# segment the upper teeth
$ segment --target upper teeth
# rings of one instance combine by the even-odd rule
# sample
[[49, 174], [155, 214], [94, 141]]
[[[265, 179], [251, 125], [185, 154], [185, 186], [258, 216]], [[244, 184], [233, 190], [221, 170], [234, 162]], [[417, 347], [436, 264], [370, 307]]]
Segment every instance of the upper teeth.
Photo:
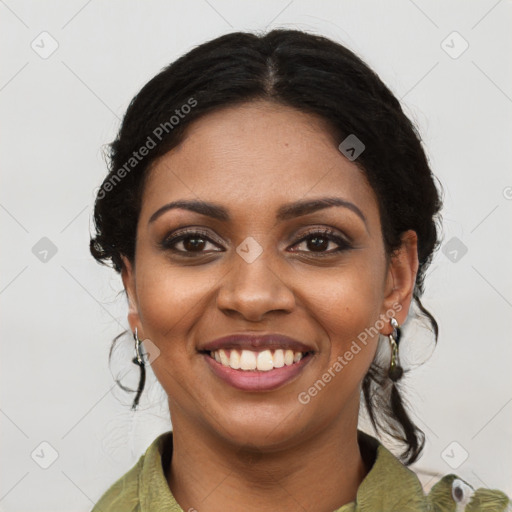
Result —
[[250, 350], [238, 350], [234, 349], [230, 350], [220, 349], [209, 353], [218, 362], [233, 369], [250, 370], [269, 371], [275, 368], [280, 368], [286, 365], [291, 365], [299, 361], [303, 356], [303, 352], [296, 352], [289, 350], [278, 349], [273, 351], [267, 349], [259, 352], [255, 352]]

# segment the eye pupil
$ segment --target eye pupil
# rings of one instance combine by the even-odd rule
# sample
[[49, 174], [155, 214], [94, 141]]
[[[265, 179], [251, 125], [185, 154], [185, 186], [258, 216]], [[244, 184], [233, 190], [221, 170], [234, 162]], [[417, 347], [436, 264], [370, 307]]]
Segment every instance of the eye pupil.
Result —
[[[202, 250], [204, 247], [205, 242], [202, 238], [198, 237], [188, 237], [183, 240], [183, 245], [184, 247], [187, 251], [196, 249]], [[189, 242], [192, 240], [196, 241], [196, 242]], [[198, 240], [200, 242], [196, 243]]]
[[[311, 248], [318, 249], [326, 249], [328, 245], [329, 241], [325, 238], [315, 236], [315, 237], [310, 238], [309, 241], [312, 244], [308, 243], [308, 249], [309, 249], [311, 245]], [[321, 241], [320, 243], [317, 241]]]

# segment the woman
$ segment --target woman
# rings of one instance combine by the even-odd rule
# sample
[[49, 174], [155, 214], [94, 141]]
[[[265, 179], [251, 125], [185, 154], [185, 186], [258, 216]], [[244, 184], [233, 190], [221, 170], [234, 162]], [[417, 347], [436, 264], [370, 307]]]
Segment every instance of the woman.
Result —
[[[437, 323], [420, 303], [424, 276], [438, 242], [436, 224], [441, 203], [419, 136], [392, 93], [360, 59], [343, 46], [322, 37], [292, 30], [275, 30], [265, 35], [231, 33], [195, 48], [155, 76], [131, 102], [116, 140], [111, 144], [111, 169], [98, 193], [95, 208], [96, 233], [90, 251], [99, 262], [109, 262], [121, 274], [129, 305], [128, 317], [142, 378], [134, 403], [136, 408], [144, 383], [145, 365], [150, 364], [167, 394], [173, 430], [157, 437], [135, 466], [107, 490], [93, 511], [338, 511], [390, 511], [507, 510], [509, 499], [502, 491], [476, 490], [455, 475], [447, 475], [425, 496], [417, 476], [405, 466], [419, 458], [425, 439], [406, 411], [398, 387], [403, 372], [399, 356], [401, 327], [408, 317], [413, 301], [437, 338]], [[361, 396], [374, 427], [405, 445], [400, 461], [375, 438], [357, 429]]]

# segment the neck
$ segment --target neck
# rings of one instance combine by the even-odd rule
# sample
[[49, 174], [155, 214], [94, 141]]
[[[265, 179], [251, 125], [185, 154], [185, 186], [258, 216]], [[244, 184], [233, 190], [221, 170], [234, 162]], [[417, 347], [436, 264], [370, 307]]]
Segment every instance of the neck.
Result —
[[168, 471], [168, 481], [171, 491], [183, 510], [199, 510], [203, 512], [218, 512], [228, 510], [241, 510], [248, 511], [275, 510], [278, 502], [280, 510], [295, 511], [314, 510], [320, 512], [330, 512], [355, 500], [357, 490], [368, 471], [362, 458], [357, 440], [357, 422], [350, 426], [337, 424], [332, 428], [301, 441], [299, 446], [268, 452], [236, 446], [220, 438], [214, 433], [198, 428], [194, 422], [176, 421], [173, 417], [173, 451], [171, 465]]

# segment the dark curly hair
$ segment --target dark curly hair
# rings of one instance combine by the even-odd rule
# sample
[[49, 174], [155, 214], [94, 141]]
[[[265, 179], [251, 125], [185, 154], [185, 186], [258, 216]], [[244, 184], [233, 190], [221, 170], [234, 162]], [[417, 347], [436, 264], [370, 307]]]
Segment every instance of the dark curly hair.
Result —
[[[261, 99], [276, 102], [320, 117], [327, 122], [333, 136], [339, 143], [352, 133], [365, 144], [365, 149], [354, 162], [364, 173], [378, 200], [384, 242], [388, 256], [400, 246], [401, 234], [410, 229], [417, 233], [419, 266], [413, 296], [421, 314], [431, 324], [437, 342], [438, 328], [435, 319], [421, 304], [425, 272], [439, 243], [437, 226], [441, 200], [417, 130], [403, 111], [397, 98], [371, 69], [349, 49], [327, 38], [302, 31], [278, 29], [264, 34], [237, 32], [224, 35], [196, 47], [165, 68], [145, 85], [130, 103], [116, 139], [109, 145], [109, 172], [97, 194], [94, 211], [96, 233], [90, 242], [90, 251], [95, 259], [103, 263], [110, 262], [117, 273], [122, 270], [121, 254], [134, 261], [137, 225], [145, 179], [151, 162], [183, 141], [188, 124], [205, 114], [223, 107]], [[374, 361], [363, 380], [362, 394], [372, 425], [407, 446], [400, 460], [411, 465], [421, 454], [425, 441], [424, 433], [414, 424], [407, 412], [396, 382], [390, 382], [386, 370]]]

